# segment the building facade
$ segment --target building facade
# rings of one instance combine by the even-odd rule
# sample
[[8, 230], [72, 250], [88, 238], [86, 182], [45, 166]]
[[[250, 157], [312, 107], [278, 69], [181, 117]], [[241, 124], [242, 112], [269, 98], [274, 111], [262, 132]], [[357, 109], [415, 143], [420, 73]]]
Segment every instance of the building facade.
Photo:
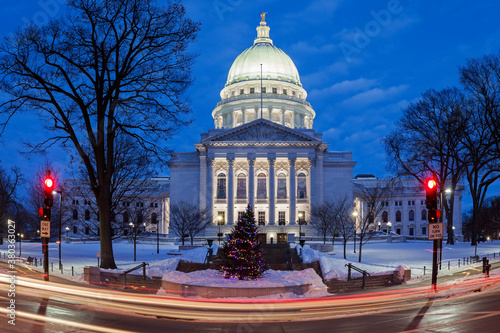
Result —
[[207, 209], [213, 218], [213, 227], [206, 230], [205, 236], [214, 237], [220, 227], [222, 233], [228, 233], [244, 212], [248, 204], [252, 206], [261, 231], [261, 242], [284, 242], [293, 240], [299, 235], [299, 231], [307, 235], [316, 234], [308, 225], [310, 208], [313, 203], [321, 202], [326, 198], [333, 199], [352, 194], [352, 174], [355, 163], [352, 159], [352, 153], [344, 151], [328, 151], [329, 144], [322, 141], [322, 134], [312, 129], [315, 112], [306, 100], [307, 94], [302, 86], [298, 72], [291, 58], [274, 45], [269, 36], [269, 28], [263, 19], [257, 29], [257, 36], [253, 45], [241, 53], [230, 68], [226, 84], [221, 92], [221, 100], [212, 112], [215, 128], [201, 135], [201, 141], [195, 144], [196, 152], [174, 152], [169, 166], [171, 179], [171, 205], [184, 201]]

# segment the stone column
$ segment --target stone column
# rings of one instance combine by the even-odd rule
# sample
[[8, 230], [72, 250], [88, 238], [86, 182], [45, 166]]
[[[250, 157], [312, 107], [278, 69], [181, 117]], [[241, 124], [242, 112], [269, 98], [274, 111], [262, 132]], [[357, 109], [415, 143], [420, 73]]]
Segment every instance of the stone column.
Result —
[[208, 217], [212, 215], [214, 193], [213, 188], [214, 188], [213, 183], [214, 178], [213, 175], [213, 165], [214, 159], [212, 158], [207, 158], [206, 179], [206, 201], [205, 203], [207, 210]]
[[281, 112], [281, 124], [284, 125], [285, 125], [285, 110], [282, 109]]
[[199, 186], [200, 190], [199, 195], [199, 206], [200, 210], [206, 207], [207, 193], [207, 159], [206, 152], [200, 152], [199, 161], [200, 159], [200, 182]]
[[323, 182], [324, 182], [323, 169], [323, 151], [318, 151], [317, 153], [316, 166], [316, 180], [318, 192], [317, 202], [319, 205], [323, 204], [324, 191], [324, 187]]
[[246, 123], [246, 119], [244, 118], [246, 118], [245, 109], [242, 109], [242, 125]]
[[294, 156], [289, 158], [290, 170], [290, 180], [289, 185], [290, 183], [289, 216], [289, 221], [291, 225], [295, 225], [296, 223], [295, 212], [296, 214], [296, 188], [295, 165], [296, 159]]
[[275, 172], [274, 168], [275, 160], [275, 155], [270, 154], [268, 157], [269, 169], [269, 225], [275, 225], [275, 195], [276, 197], [275, 188]]
[[316, 173], [315, 162], [315, 158], [309, 158], [309, 173], [310, 177], [309, 182], [309, 202], [311, 203], [316, 202], [316, 201], [318, 197], [318, 188], [316, 182]]
[[255, 188], [254, 181], [254, 172], [255, 156], [250, 155], [248, 156], [249, 172], [249, 184], [248, 197], [248, 201], [255, 213], [254, 199], [255, 195], [254, 196], [255, 191], [254, 186]]
[[228, 171], [227, 198], [227, 212], [228, 218], [227, 220], [229, 225], [234, 225], [234, 193], [233, 186], [234, 182], [233, 175], [234, 157], [229, 157], [228, 155], [227, 159], [228, 165]]

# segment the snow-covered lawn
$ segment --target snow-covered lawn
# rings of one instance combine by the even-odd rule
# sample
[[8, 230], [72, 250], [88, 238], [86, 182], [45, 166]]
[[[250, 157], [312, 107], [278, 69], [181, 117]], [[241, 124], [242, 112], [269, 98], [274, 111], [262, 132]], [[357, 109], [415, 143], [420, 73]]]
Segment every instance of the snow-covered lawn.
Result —
[[[305, 262], [320, 260], [325, 279], [346, 279], [348, 268], [344, 266], [349, 262], [362, 269], [374, 274], [394, 271], [398, 266], [404, 264], [412, 270], [412, 277], [422, 276], [426, 266], [426, 275], [429, 275], [432, 262], [432, 241], [409, 241], [405, 243], [391, 243], [381, 242], [364, 244], [362, 252], [362, 262], [358, 263], [358, 253], [353, 253], [353, 246], [352, 242], [347, 245], [347, 260], [343, 259], [343, 244], [336, 244], [333, 253], [323, 253], [311, 249], [309, 245], [304, 245], [303, 256]], [[175, 269], [179, 260], [194, 262], [203, 262], [207, 252], [206, 247], [201, 247], [191, 250], [179, 251], [177, 245], [160, 243], [160, 254], [156, 254], [156, 242], [144, 243], [137, 243], [137, 261], [133, 262], [133, 243], [126, 241], [121, 241], [114, 244], [114, 253], [116, 262], [120, 270], [129, 269], [143, 262], [149, 263], [147, 270], [149, 276], [162, 276]], [[69, 276], [73, 267], [76, 275], [82, 274], [84, 266], [97, 266], [97, 254], [100, 250], [98, 242], [62, 243], [62, 261], [64, 269], [64, 275]], [[475, 254], [475, 248], [468, 243], [458, 243], [452, 246], [444, 245], [442, 256], [442, 268], [440, 276], [458, 270], [458, 262]], [[500, 241], [479, 243], [477, 253], [480, 257], [490, 254], [490, 260], [493, 260], [493, 252], [498, 260], [500, 253]], [[28, 256], [42, 258], [41, 243], [34, 243], [22, 242], [22, 257], [27, 258]], [[54, 264], [54, 274], [61, 274], [57, 272], [58, 262], [58, 245], [51, 242], [49, 250], [50, 261]], [[0, 254], [2, 258], [7, 251], [7, 244], [3, 243], [0, 247]], [[19, 243], [16, 243], [16, 253], [19, 253]], [[449, 261], [451, 270], [447, 270]], [[215, 251], [218, 245], [214, 245]]]

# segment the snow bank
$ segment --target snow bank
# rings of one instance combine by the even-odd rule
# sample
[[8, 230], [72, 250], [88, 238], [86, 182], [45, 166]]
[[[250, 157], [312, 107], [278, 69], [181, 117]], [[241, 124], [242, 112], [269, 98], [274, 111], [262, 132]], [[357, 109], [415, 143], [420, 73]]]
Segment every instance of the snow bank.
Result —
[[191, 285], [231, 288], [265, 288], [285, 286], [292, 286], [309, 284], [313, 285], [317, 288], [324, 286], [321, 279], [314, 270], [310, 268], [302, 271], [281, 271], [267, 270], [264, 276], [257, 280], [249, 280], [227, 279], [217, 270], [212, 269], [187, 273], [176, 271], [172, 271], [167, 273], [163, 276], [163, 280], [173, 282]]

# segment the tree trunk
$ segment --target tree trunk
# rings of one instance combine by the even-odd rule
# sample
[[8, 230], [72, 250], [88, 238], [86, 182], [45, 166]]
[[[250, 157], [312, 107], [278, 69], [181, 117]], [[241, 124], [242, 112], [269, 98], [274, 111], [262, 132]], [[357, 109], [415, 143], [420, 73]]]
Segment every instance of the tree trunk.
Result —
[[110, 192], [104, 190], [104, 186], [99, 187], [101, 190], [98, 195], [97, 201], [99, 213], [100, 233], [100, 241], [101, 259], [100, 268], [107, 269], [116, 269], [117, 267], [114, 260], [111, 231], [111, 205]]
[[358, 251], [359, 253], [358, 262], [361, 262], [362, 252], [362, 239], [360, 239], [359, 244], [359, 251]]
[[446, 202], [444, 206], [446, 211], [447, 223], [447, 235], [448, 233], [447, 241], [446, 245], [454, 245], [454, 237], [453, 222], [454, 202], [454, 195], [452, 194], [450, 198], [451, 199], [449, 205]]
[[346, 240], [344, 237], [343, 248], [344, 259], [346, 259]]

